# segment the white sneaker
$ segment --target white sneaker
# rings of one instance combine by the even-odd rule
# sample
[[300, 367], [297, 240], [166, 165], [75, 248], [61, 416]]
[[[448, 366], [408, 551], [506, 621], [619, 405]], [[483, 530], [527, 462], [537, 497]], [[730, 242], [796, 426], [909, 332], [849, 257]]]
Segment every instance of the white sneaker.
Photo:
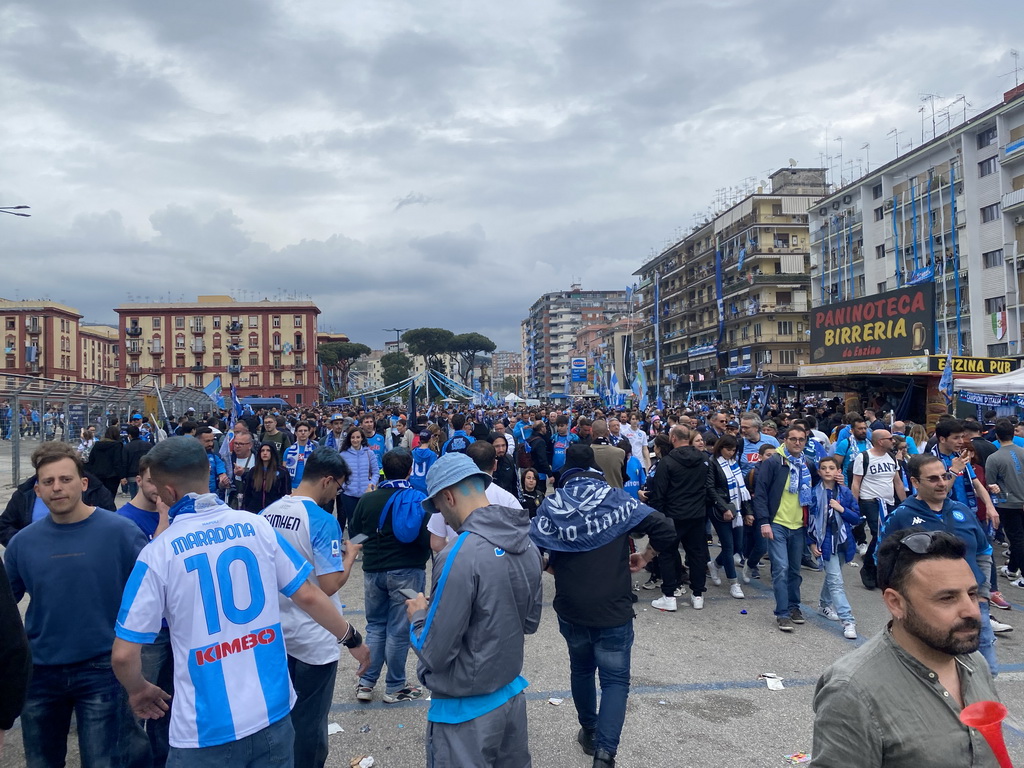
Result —
[[738, 565], [742, 565], [743, 563], [743, 557], [741, 554], [737, 553], [735, 554], [734, 555], [734, 560], [737, 566]]
[[741, 571], [741, 576], [744, 583], [750, 583], [753, 574], [753, 570], [748, 564], [744, 564]]
[[677, 609], [677, 602], [675, 597], [671, 596], [663, 596], [652, 601], [652, 606], [657, 609], [662, 611], [675, 612]]
[[1021, 578], [1021, 575], [1019, 571], [1010, 571], [1008, 565], [1003, 565], [999, 570], [1000, 574], [1004, 577], [1012, 580]]
[[704, 605], [704, 600], [703, 596], [691, 595], [690, 601], [692, 606], [695, 610], [699, 610], [703, 609]]
[[708, 562], [708, 572], [710, 580], [715, 586], [720, 586], [722, 582], [717, 564], [713, 559]]
[[745, 596], [739, 583], [732, 583], [730, 587], [730, 593], [733, 598], [740, 599], [744, 599]]
[[993, 632], [997, 634], [1010, 632], [1014, 630], [1012, 626], [998, 621], [990, 617], [990, 625]]
[[674, 590], [674, 596], [676, 598], [685, 596], [687, 593], [687, 586], [681, 585]]
[[819, 606], [819, 612], [826, 618], [832, 621], [839, 621], [840, 617], [832, 606], [829, 605]]
[[862, 556], [866, 554], [868, 546], [867, 543], [862, 543], [857, 545], [857, 550], [858, 554]]
[[856, 627], [854, 623], [845, 623], [844, 626], [844, 637], [848, 639], [857, 639], [858, 636], [856, 631]]
[[1010, 581], [1013, 586], [1020, 588], [1024, 588], [1024, 578], [1018, 578]]

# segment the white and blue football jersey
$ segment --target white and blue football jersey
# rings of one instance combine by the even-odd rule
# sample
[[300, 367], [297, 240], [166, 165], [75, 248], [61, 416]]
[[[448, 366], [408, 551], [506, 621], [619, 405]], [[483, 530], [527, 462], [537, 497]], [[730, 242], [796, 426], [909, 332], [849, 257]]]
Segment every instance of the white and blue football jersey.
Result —
[[304, 445], [295, 443], [285, 450], [282, 461], [292, 478], [292, 489], [297, 488], [301, 482], [304, 472], [305, 463], [311, 454], [319, 445], [314, 441], [309, 441]]
[[189, 494], [171, 508], [171, 527], [144, 548], [126, 585], [115, 629], [117, 637], [133, 643], [152, 643], [165, 616], [169, 626], [174, 659], [174, 696], [171, 713], [170, 745], [180, 748], [199, 748], [232, 742], [252, 734], [288, 716], [296, 698], [289, 679], [277, 592], [290, 596], [302, 586], [313, 568], [259, 516], [229, 508], [213, 494]]
[[[260, 514], [314, 569], [307, 579], [319, 589], [316, 576], [344, 571], [341, 545], [342, 533], [337, 519], [316, 504], [314, 500], [308, 497], [291, 495], [284, 497], [265, 508]], [[284, 631], [288, 655], [310, 665], [324, 665], [338, 660], [339, 652], [336, 638], [284, 595], [279, 595], [282, 627]], [[342, 606], [336, 592], [331, 598], [340, 613]]]

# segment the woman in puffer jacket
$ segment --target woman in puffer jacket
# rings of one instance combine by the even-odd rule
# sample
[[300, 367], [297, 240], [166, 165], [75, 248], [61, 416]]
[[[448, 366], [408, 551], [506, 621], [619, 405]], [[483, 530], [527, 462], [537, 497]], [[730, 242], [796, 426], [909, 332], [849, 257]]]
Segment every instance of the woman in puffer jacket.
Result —
[[376, 454], [366, 443], [365, 438], [359, 426], [352, 425], [347, 431], [342, 446], [341, 454], [351, 471], [350, 479], [343, 487], [338, 512], [339, 522], [343, 529], [351, 519], [360, 498], [366, 493], [376, 488], [379, 470]]

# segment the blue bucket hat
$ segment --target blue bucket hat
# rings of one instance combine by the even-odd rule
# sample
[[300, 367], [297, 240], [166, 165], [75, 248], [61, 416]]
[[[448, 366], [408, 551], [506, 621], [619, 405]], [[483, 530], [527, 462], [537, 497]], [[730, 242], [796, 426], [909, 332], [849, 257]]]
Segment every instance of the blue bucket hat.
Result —
[[423, 508], [429, 515], [439, 512], [432, 500], [441, 491], [454, 485], [471, 476], [478, 476], [484, 479], [485, 488], [491, 484], [492, 480], [491, 476], [481, 470], [470, 457], [463, 453], [452, 452], [441, 456], [431, 467], [427, 474], [427, 498], [421, 502]]

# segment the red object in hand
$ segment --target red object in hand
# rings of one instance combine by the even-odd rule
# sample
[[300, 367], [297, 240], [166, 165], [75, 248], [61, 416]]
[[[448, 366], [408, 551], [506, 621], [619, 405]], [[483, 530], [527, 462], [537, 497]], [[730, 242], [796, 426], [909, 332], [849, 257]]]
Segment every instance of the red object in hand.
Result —
[[1007, 709], [1003, 704], [993, 701], [980, 701], [967, 706], [960, 712], [960, 720], [964, 724], [979, 731], [992, 749], [1001, 768], [1013, 768], [1004, 740], [1002, 730], [1002, 723], [1007, 714]]

